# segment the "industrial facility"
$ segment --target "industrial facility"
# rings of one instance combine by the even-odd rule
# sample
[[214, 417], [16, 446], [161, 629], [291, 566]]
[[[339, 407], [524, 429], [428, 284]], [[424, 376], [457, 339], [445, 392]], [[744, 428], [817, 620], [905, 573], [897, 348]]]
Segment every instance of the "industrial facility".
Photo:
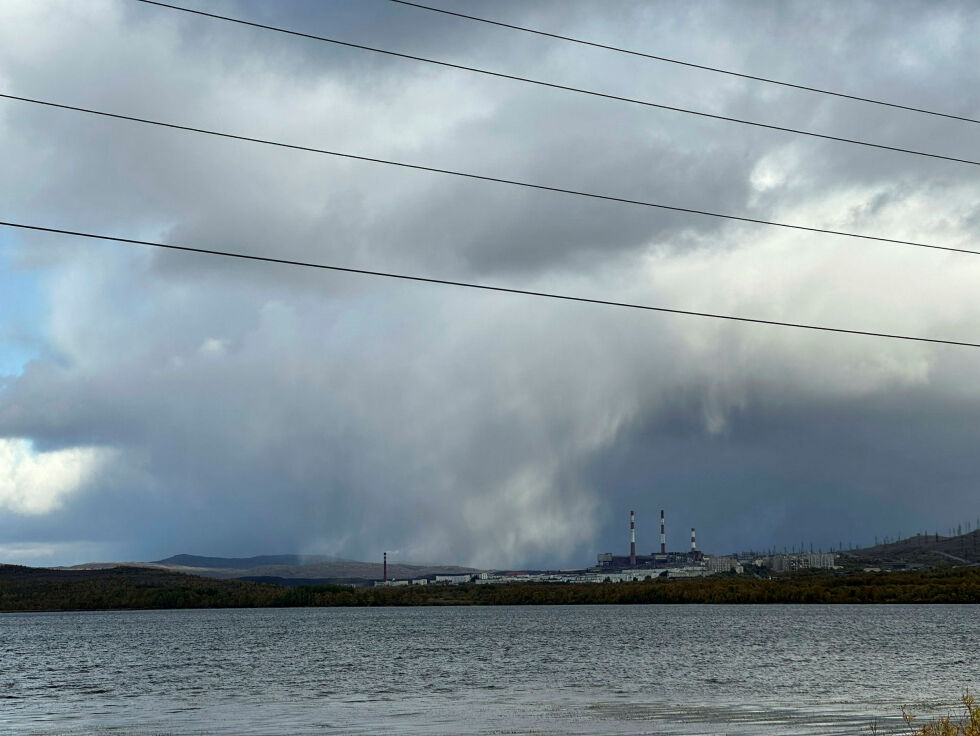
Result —
[[690, 528], [690, 548], [683, 552], [667, 552], [665, 510], [660, 511], [660, 529], [659, 550], [646, 555], [636, 555], [636, 521], [635, 512], [631, 510], [629, 519], [630, 549], [629, 555], [619, 555], [607, 552], [597, 555], [597, 565], [589, 572], [605, 575], [610, 579], [634, 580], [649, 577], [693, 577], [731, 572], [742, 574], [746, 567], [763, 568], [777, 572], [806, 569], [834, 569], [837, 557], [831, 553], [790, 554], [759, 556], [706, 556], [697, 548], [695, 527]]
[[466, 583], [485, 584], [525, 582], [628, 582], [652, 579], [693, 578], [725, 573], [743, 574], [746, 567], [771, 570], [776, 572], [814, 568], [833, 569], [836, 563], [836, 556], [831, 553], [806, 554], [706, 556], [697, 547], [695, 527], [690, 527], [690, 546], [685, 552], [667, 551], [665, 510], [660, 510], [660, 526], [659, 549], [648, 554], [636, 554], [636, 514], [632, 509], [629, 513], [629, 553], [621, 555], [609, 552], [598, 554], [596, 566], [582, 570], [548, 571], [506, 571], [431, 575], [426, 577], [400, 580], [388, 580], [386, 552], [384, 556], [383, 579], [374, 585], [393, 586], [437, 584], [454, 585]]
[[690, 550], [683, 552], [667, 552], [665, 510], [660, 511], [660, 539], [659, 552], [654, 551], [647, 555], [636, 555], [635, 524], [635, 512], [630, 510], [630, 552], [628, 556], [609, 553], [600, 553], [597, 558], [597, 566], [600, 570], [653, 569], [674, 568], [701, 564], [704, 560], [704, 556], [696, 547], [695, 527], [691, 527]]

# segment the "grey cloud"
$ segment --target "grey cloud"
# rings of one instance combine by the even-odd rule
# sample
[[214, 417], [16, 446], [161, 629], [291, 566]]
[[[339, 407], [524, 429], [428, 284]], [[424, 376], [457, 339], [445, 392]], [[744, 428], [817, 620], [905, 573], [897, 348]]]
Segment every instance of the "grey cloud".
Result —
[[[17, 256], [43, 278], [43, 356], [0, 387], [0, 437], [29, 437], [39, 452], [90, 445], [113, 449], [116, 458], [48, 515], [1, 517], [0, 536], [13, 543], [79, 543], [134, 559], [178, 553], [241, 554], [294, 551], [372, 558], [384, 547], [423, 559], [494, 565], [586, 564], [599, 549], [619, 549], [625, 510], [638, 508], [649, 542], [660, 507], [670, 509], [673, 540], [694, 525], [708, 550], [812, 542], [821, 546], [943, 524], [971, 505], [977, 401], [971, 359], [956, 352], [483, 294], [21, 234]], [[759, 316], [968, 337], [977, 320], [973, 264], [575, 198], [336, 160], [0, 103], [1, 190], [11, 218], [193, 245]], [[928, 227], [930, 237], [973, 239], [977, 187], [968, 168], [867, 151], [409, 65], [122, 3], [108, 3], [87, 14], [85, 29], [24, 21], [18, 32], [38, 43], [0, 45], [0, 76], [20, 92], [303, 143], [630, 197], [774, 218], [825, 218], [869, 231]], [[660, 53], [967, 112], [978, 14], [971, 6], [904, 3], [886, 18], [870, 3], [843, 7], [777, 3], [662, 7], [542, 2], [452, 6]], [[746, 117], [961, 153], [976, 147], [969, 127], [729, 80], [508, 34], [373, 1], [304, 4], [226, 3], [217, 10], [369, 42]], [[43, 40], [77, 61], [71, 74], [35, 50]], [[769, 188], [756, 186], [764, 165], [783, 179]]]

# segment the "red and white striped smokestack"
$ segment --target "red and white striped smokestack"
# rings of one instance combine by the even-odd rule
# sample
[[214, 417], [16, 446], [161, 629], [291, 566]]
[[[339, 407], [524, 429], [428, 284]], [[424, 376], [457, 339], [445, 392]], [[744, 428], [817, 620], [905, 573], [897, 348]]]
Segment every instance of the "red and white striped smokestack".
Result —
[[696, 551], [695, 530], [692, 526], [691, 531], [691, 551], [692, 553]]
[[665, 533], [665, 521], [664, 510], [661, 510], [660, 541], [660, 548], [661, 554], [666, 554]]
[[634, 512], [632, 509], [630, 512], [630, 565], [634, 567], [636, 563], [635, 540], [635, 525]]
[[383, 581], [387, 583], [387, 554], [388, 553], [384, 552], [383, 571]]

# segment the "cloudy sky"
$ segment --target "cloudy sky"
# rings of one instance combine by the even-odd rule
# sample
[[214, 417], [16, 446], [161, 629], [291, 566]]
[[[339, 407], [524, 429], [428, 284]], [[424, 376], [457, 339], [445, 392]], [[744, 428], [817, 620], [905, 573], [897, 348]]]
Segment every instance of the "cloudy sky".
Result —
[[[732, 323], [275, 266], [0, 228], [0, 562], [67, 564], [97, 559], [155, 559], [176, 553], [246, 555], [295, 551], [376, 560], [385, 548], [401, 559], [495, 566], [586, 565], [598, 551], [626, 551], [628, 509], [636, 509], [640, 551], [654, 548], [659, 508], [667, 509], [669, 546], [683, 550], [691, 525], [708, 553], [809, 543], [822, 548], [971, 523], [980, 515], [980, 350]], [[980, 257], [762, 227], [302, 153], [0, 100], [0, 220], [226, 250], [686, 309], [975, 342], [980, 341]], [[977, 167], [786, 134], [572, 94], [272, 33], [124, 0], [0, 0], [0, 92], [334, 150], [674, 205], [980, 250], [980, 172]], [[979, 118], [980, 10], [975, 3], [733, 3], [431, 0], [444, 7], [694, 62]], [[964, 158], [978, 158], [980, 126], [743, 80], [485, 26], [379, 0], [180, 2], [184, 5], [365, 44], [672, 105]]]

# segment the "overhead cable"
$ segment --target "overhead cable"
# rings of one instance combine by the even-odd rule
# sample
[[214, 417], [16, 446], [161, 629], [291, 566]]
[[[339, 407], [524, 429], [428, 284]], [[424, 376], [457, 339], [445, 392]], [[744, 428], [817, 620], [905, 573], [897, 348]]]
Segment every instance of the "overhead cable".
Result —
[[980, 251], [858, 233], [774, 221], [714, 212], [710, 211], [571, 189], [435, 167], [330, 150], [235, 134], [86, 108], [8, 94], [0, 92], [0, 98], [110, 118], [230, 139], [331, 156], [465, 178], [625, 204], [685, 213], [814, 233], [839, 236], [974, 255], [980, 255]]
[[491, 25], [582, 45], [697, 69], [765, 83], [867, 103], [966, 122], [980, 124], [980, 120], [968, 117], [846, 93], [739, 72], [652, 54], [527, 27], [503, 22], [404, 0], [389, 0], [393, 3]]
[[980, 161], [905, 148], [754, 121], [657, 103], [575, 87], [433, 59], [296, 31], [279, 27], [183, 7], [153, 0], [136, 0], [142, 3], [210, 18], [333, 44], [455, 69], [606, 99], [744, 125], [900, 153], [935, 159], [980, 166]]
[[965, 347], [980, 348], [980, 343], [896, 334], [729, 315], [623, 302], [452, 280], [348, 267], [195, 247], [97, 234], [0, 220], [0, 226], [143, 246], [254, 261], [432, 284], [458, 287], [596, 305], [609, 306], [738, 322], [889, 339]]

